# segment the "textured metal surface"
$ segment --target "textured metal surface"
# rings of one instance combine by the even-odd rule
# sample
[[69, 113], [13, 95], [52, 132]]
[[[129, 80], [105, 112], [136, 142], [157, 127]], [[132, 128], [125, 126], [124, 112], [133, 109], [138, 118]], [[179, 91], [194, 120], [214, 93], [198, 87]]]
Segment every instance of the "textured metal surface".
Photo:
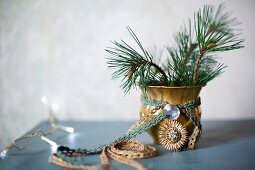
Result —
[[[202, 122], [204, 126], [204, 134], [196, 150], [180, 152], [171, 152], [165, 149], [161, 146], [156, 146], [160, 156], [139, 161], [151, 169], [156, 170], [165, 170], [208, 169], [235, 169], [239, 170], [254, 169], [255, 163], [255, 156], [254, 158], [255, 148], [254, 144], [255, 142], [255, 120], [251, 120], [247, 121], [206, 121]], [[103, 143], [107, 143], [123, 134], [129, 128], [133, 122], [65, 122], [64, 124], [75, 127], [76, 133], [74, 134], [66, 134], [62, 132], [57, 132], [49, 138], [60, 144], [65, 144], [71, 147], [91, 147], [91, 148]], [[49, 163], [48, 159], [51, 153], [51, 149], [48, 144], [45, 143], [37, 138], [32, 140], [32, 142], [26, 150], [18, 151], [14, 149], [9, 152], [9, 155], [2, 160], [0, 160], [0, 169], [3, 170], [38, 170], [61, 170], [61, 168]], [[98, 155], [87, 157], [87, 164], [98, 164], [99, 160]], [[148, 144], [152, 143], [150, 137], [145, 133], [138, 137], [139, 140]], [[112, 161], [114, 169], [120, 169], [124, 170], [129, 168]], [[40, 128], [45, 129], [49, 128], [46, 122], [42, 122], [32, 130]]]

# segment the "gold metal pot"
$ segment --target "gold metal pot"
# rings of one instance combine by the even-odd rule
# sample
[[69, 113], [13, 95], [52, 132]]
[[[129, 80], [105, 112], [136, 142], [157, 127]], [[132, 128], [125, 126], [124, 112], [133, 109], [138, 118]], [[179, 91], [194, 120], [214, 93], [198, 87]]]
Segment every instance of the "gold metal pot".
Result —
[[[155, 86], [149, 86], [146, 91], [142, 90], [142, 95], [148, 98], [149, 99], [154, 99], [162, 101], [166, 101], [170, 104], [183, 104], [193, 100], [197, 99], [202, 88], [202, 87], [197, 86], [191, 87], [175, 87]], [[185, 113], [181, 112], [179, 116], [175, 120], [180, 123], [186, 129], [188, 133], [188, 138], [192, 133], [195, 127], [191, 119], [186, 116]], [[152, 138], [155, 144], [160, 144], [159, 141], [159, 128], [165, 124], [168, 123], [168, 118], [164, 118], [163, 120], [156, 125], [151, 128], [147, 131]], [[153, 109], [154, 106], [147, 105], [142, 103], [141, 105], [140, 112], [140, 117], [142, 117], [146, 115], [149, 111]], [[198, 106], [191, 110], [199, 121], [201, 118], [201, 108]]]

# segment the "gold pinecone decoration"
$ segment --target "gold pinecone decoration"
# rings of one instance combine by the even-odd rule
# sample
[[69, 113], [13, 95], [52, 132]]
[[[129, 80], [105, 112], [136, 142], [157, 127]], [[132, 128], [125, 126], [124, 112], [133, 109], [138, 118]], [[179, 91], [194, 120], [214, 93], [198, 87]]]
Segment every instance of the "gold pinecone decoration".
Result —
[[169, 150], [176, 151], [182, 148], [185, 143], [187, 140], [187, 134], [188, 134], [186, 130], [182, 125], [181, 123], [180, 123], [175, 120], [169, 120], [169, 123], [163, 124], [163, 125], [159, 127], [158, 135], [159, 143]]

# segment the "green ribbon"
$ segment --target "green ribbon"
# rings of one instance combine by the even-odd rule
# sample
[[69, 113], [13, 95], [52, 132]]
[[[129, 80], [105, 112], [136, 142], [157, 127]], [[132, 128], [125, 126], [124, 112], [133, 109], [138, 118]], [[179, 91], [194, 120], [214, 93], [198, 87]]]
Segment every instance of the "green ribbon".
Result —
[[[183, 109], [186, 114], [186, 116], [190, 118], [191, 120], [192, 118], [192, 120], [196, 126], [199, 126], [200, 122], [191, 111], [193, 109], [196, 107], [200, 106], [201, 104], [201, 100], [199, 96], [198, 98], [192, 101], [190, 101], [184, 104], [178, 104], [176, 105], [180, 108], [178, 109]], [[167, 102], [165, 101], [164, 101], [153, 99], [149, 99], [149, 98], [145, 96], [141, 96], [141, 98], [140, 98], [142, 103], [146, 105], [153, 106], [161, 105], [162, 104]]]

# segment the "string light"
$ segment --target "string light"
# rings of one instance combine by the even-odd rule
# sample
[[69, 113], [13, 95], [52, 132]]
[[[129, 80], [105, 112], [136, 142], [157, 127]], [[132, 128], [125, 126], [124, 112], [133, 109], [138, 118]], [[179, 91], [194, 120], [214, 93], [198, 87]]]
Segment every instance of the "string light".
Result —
[[48, 104], [48, 100], [46, 96], [42, 96], [41, 98], [41, 102], [45, 104], [46, 106]]
[[5, 158], [6, 157], [8, 152], [14, 145], [12, 142], [11, 144], [4, 148], [0, 153], [0, 160]]
[[51, 140], [44, 136], [41, 136], [41, 139], [50, 144], [51, 146], [52, 153], [56, 153], [58, 147], [57, 143]]
[[4, 149], [0, 154], [0, 158], [2, 159], [7, 156], [7, 154], [8, 150]]
[[41, 139], [45, 141], [51, 145], [52, 146], [57, 146], [56, 142], [55, 142], [51, 140], [50, 140], [44, 136], [41, 136]]
[[54, 103], [51, 105], [50, 106], [48, 100], [46, 96], [42, 96], [41, 99], [42, 103], [45, 105], [48, 110], [49, 114], [48, 120], [49, 124], [53, 127], [51, 128], [58, 129], [64, 131], [68, 133], [74, 133], [74, 128], [72, 127], [64, 126], [56, 123], [56, 119], [55, 116], [59, 109], [59, 105], [56, 103]]
[[[41, 98], [41, 102], [47, 107], [48, 111], [48, 122], [51, 126], [51, 129], [47, 131], [45, 131], [41, 129], [39, 129], [33, 132], [32, 134], [23, 136], [15, 140], [14, 143], [12, 143], [3, 149], [0, 153], [0, 160], [5, 158], [7, 155], [10, 149], [15, 148], [19, 150], [21, 150], [25, 149], [34, 136], [38, 136], [41, 138], [40, 139], [46, 142], [51, 145], [52, 152], [55, 153], [58, 147], [57, 143], [47, 138], [47, 136], [52, 135], [55, 130], [61, 130], [71, 134], [75, 133], [74, 132], [74, 127], [64, 126], [57, 123], [55, 115], [58, 111], [59, 109], [59, 105], [56, 103], [52, 103], [54, 104], [50, 105], [46, 96], [42, 96]], [[21, 140], [25, 140], [25, 144], [23, 146], [19, 146], [18, 147], [17, 142]]]
[[[57, 146], [57, 144], [53, 141], [47, 138], [46, 136], [52, 135], [53, 131], [52, 129], [48, 131], [44, 131], [41, 129], [37, 129], [39, 130], [36, 130], [31, 134], [23, 136], [15, 140], [14, 143], [12, 143], [3, 149], [0, 153], [0, 159], [4, 159], [7, 155], [8, 151], [12, 149], [13, 148], [17, 148], [15, 149], [21, 150], [25, 149], [29, 143], [32, 139], [33, 137], [37, 136], [41, 137], [41, 139], [45, 141], [51, 145], [53, 146]], [[25, 140], [25, 144], [22, 146], [17, 145], [17, 142], [22, 140]]]

